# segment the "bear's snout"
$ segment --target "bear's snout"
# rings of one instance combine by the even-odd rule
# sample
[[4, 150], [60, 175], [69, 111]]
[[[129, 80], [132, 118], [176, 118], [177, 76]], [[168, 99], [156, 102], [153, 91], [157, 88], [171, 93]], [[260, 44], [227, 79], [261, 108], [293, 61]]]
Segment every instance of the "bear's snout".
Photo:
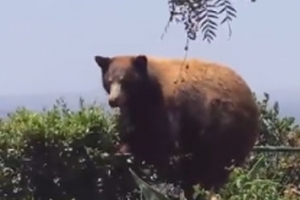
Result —
[[110, 87], [110, 91], [109, 95], [108, 102], [111, 108], [112, 107], [119, 107], [123, 105], [121, 104], [123, 104], [125, 100], [124, 99], [124, 92], [122, 90], [120, 83], [116, 82], [112, 83]]

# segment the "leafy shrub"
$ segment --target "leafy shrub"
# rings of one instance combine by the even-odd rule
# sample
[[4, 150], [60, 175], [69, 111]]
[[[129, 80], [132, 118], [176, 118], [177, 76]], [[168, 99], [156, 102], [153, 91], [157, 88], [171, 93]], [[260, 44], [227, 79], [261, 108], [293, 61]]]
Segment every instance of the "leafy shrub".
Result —
[[117, 141], [117, 135], [114, 120], [114, 116], [109, 113], [105, 113], [103, 109], [94, 105], [90, 106], [84, 106], [82, 101], [80, 111], [71, 111], [61, 99], [54, 105], [53, 109], [37, 113], [21, 108], [9, 115], [8, 119], [2, 120], [0, 128], [0, 147], [1, 151], [0, 178], [0, 196], [5, 198], [14, 199], [20, 199], [25, 197], [39, 199], [118, 199], [118, 196], [123, 196], [128, 194], [133, 191], [132, 184], [127, 184], [128, 178], [125, 182], [121, 180], [115, 180], [123, 177], [122, 169], [109, 155], [114, 153], [113, 143]]
[[[81, 99], [79, 111], [71, 111], [63, 100], [58, 100], [52, 109], [37, 113], [22, 107], [9, 114], [8, 118], [0, 120], [0, 199], [52, 199], [56, 200], [79, 199], [106, 199], [110, 200], [127, 199], [142, 199], [141, 194], [146, 199], [177, 199], [174, 185], [168, 184], [164, 192], [159, 180], [151, 168], [134, 161], [130, 163], [123, 157], [116, 156], [114, 146], [119, 142], [116, 120], [117, 114], [107, 112], [102, 108], [94, 104], [86, 105]], [[253, 152], [242, 168], [236, 168], [231, 175], [230, 180], [218, 194], [224, 199], [233, 200], [262, 199], [283, 200], [300, 198], [297, 194], [300, 183], [300, 162], [299, 153], [292, 153], [262, 152]], [[293, 118], [286, 117], [280, 118], [278, 102], [270, 108], [269, 97], [266, 93], [265, 98], [257, 103], [261, 110], [262, 131], [256, 145], [264, 146], [273, 145], [295, 146], [299, 144], [300, 132]], [[207, 191], [203, 191], [200, 187], [196, 187], [195, 194], [199, 198], [207, 195]], [[133, 170], [127, 170], [130, 166]]]

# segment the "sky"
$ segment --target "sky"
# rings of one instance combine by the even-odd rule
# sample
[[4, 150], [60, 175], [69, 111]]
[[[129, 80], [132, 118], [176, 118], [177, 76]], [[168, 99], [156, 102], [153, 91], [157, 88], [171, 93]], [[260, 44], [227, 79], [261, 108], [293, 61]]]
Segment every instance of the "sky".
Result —
[[[169, 16], [167, 0], [91, 0], [87, 1], [71, 0], [45, 0], [41, 1], [25, 0], [0, 1], [0, 96], [73, 93], [77, 93], [97, 91], [104, 95], [101, 83], [100, 71], [93, 59], [95, 55], [113, 56], [120, 54], [148, 54], [171, 57], [184, 57], [185, 33], [182, 24], [172, 23], [163, 39], [160, 39]], [[258, 93], [275, 91], [300, 91], [300, 52], [299, 27], [300, 15], [299, 9], [300, 1], [290, 0], [281, 1], [277, 0], [259, 0], [255, 3], [251, 3], [250, 0], [235, 0], [233, 2], [237, 10], [237, 18], [233, 20], [232, 26], [233, 34], [228, 40], [228, 26], [221, 26], [217, 33], [218, 37], [210, 44], [200, 39], [190, 43], [189, 56], [221, 62], [229, 65], [243, 76], [253, 90]]]

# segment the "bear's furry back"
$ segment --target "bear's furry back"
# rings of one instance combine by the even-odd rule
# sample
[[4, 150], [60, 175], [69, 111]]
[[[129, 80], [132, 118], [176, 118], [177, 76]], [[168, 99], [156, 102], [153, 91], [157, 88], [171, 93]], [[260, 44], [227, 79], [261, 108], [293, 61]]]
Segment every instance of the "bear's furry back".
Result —
[[[162, 103], [156, 108], [146, 109], [147, 113], [130, 113], [140, 120], [133, 120], [133, 124], [139, 131], [133, 134], [138, 136], [133, 144], [136, 153], [144, 154], [146, 157], [154, 153], [154, 157], [163, 162], [170, 153], [172, 146], [172, 137], [170, 130], [168, 118], [168, 113], [179, 113], [178, 123], [180, 129], [178, 137], [180, 145], [181, 153], [193, 153], [193, 160], [182, 161], [182, 174], [179, 174], [183, 179], [191, 184], [200, 183], [206, 188], [216, 187], [217, 188], [223, 185], [227, 179], [229, 172], [225, 168], [230, 166], [231, 163], [238, 165], [242, 164], [249, 153], [255, 142], [259, 129], [259, 115], [257, 106], [250, 89], [244, 80], [233, 70], [226, 66], [216, 63], [195, 59], [184, 60], [152, 57], [148, 56], [148, 72], [153, 81], [157, 81], [162, 93]], [[149, 126], [137, 124], [138, 121], [145, 123], [146, 119]], [[142, 109], [131, 109], [130, 112], [140, 112]], [[155, 125], [156, 133], [149, 131]], [[126, 113], [123, 117], [129, 117]], [[140, 119], [144, 117], [145, 121]]]

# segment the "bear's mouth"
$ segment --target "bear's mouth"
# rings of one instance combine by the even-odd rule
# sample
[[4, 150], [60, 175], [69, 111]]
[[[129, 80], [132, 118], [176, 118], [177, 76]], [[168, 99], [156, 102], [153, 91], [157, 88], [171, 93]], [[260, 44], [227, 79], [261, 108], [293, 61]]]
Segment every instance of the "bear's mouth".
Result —
[[111, 108], [118, 108], [119, 106], [118, 102], [116, 101], [118, 100], [113, 100], [109, 99], [108, 103]]

